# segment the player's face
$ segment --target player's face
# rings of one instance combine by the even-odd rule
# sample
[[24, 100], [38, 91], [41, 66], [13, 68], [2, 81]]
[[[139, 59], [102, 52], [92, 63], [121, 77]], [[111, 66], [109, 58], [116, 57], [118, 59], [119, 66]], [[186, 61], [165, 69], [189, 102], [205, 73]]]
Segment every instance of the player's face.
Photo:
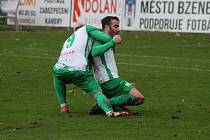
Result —
[[120, 31], [119, 26], [119, 21], [115, 20], [113, 20], [111, 21], [110, 30], [110, 35], [113, 36], [117, 34], [119, 34]]

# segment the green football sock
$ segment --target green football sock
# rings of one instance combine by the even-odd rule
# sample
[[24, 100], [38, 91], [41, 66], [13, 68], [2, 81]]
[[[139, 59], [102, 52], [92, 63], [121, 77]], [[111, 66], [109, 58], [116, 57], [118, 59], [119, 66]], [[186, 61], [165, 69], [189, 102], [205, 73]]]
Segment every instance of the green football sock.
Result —
[[102, 110], [106, 113], [106, 112], [113, 111], [111, 104], [109, 103], [107, 98], [106, 97], [106, 96], [101, 93], [100, 93], [95, 96], [96, 98], [97, 103]]
[[113, 106], [117, 106], [130, 105], [134, 105], [136, 100], [136, 97], [131, 95], [123, 95], [119, 96], [111, 98], [108, 99], [109, 103]]
[[126, 111], [122, 108], [124, 107], [118, 106], [113, 106], [113, 110], [117, 112], [119, 112]]
[[60, 105], [66, 103], [66, 85], [55, 76], [54, 77], [54, 86], [56, 93], [57, 98], [60, 104]]

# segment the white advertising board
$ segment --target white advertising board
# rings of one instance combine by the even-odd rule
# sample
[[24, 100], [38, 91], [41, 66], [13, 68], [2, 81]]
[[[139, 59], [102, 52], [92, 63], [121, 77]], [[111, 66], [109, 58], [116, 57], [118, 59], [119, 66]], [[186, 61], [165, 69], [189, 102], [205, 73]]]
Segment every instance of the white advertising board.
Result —
[[[120, 28], [123, 30], [129, 30], [158, 31], [181, 32], [206, 33], [210, 33], [210, 0], [21, 0], [23, 5], [20, 5], [18, 9], [18, 17], [20, 25], [45, 26], [68, 27], [74, 27], [76, 23], [86, 24], [87, 23], [92, 24], [100, 28], [101, 24], [100, 22], [102, 18], [109, 15], [116, 16], [121, 20]], [[8, 22], [10, 24], [14, 24], [13, 20], [9, 19]]]
[[122, 16], [123, 1], [125, 0], [73, 0], [72, 8], [72, 12], [71, 27], [74, 27], [75, 23], [79, 23], [84, 24], [88, 23], [93, 25], [99, 28], [101, 27], [101, 22], [100, 22], [102, 18], [109, 15], [113, 16], [117, 16], [120, 20]]
[[[21, 0], [18, 10], [17, 16], [18, 16], [19, 25], [36, 26], [47, 26], [64, 27], [68, 27], [70, 26], [71, 0]], [[14, 24], [13, 20], [9, 18], [8, 23], [9, 24]]]
[[160, 31], [181, 32], [187, 32], [206, 33], [210, 33], [210, 1], [208, 0], [153, 0], [125, 0], [124, 6], [123, 23], [123, 30], [133, 30], [156, 31]]

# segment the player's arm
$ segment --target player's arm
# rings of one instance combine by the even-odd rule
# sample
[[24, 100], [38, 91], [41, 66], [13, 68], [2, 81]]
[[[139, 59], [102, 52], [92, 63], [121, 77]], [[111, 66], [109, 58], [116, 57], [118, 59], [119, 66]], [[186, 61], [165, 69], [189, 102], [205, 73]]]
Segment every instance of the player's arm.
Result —
[[95, 41], [92, 48], [91, 53], [92, 56], [95, 57], [101, 55], [110, 48], [114, 46], [116, 44], [115, 41], [110, 41], [104, 44], [102, 43], [104, 42], [96, 41]]
[[106, 42], [111, 41], [109, 40], [113, 40], [112, 37], [104, 33], [98, 29], [93, 26], [89, 24], [86, 24], [85, 26], [87, 31], [89, 35], [95, 39], [96, 39], [105, 43]]
[[102, 41], [95, 40], [91, 51], [91, 55], [94, 57], [98, 56], [102, 54], [110, 48], [115, 46], [116, 43], [120, 43], [121, 42], [121, 38], [120, 35], [115, 35], [112, 40], [106, 43], [100, 42]]

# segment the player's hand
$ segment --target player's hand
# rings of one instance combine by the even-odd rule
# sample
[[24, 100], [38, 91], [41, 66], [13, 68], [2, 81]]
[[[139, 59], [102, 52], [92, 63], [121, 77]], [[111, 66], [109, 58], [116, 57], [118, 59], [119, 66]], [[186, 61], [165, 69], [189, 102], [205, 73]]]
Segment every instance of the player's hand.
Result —
[[135, 83], [130, 83], [132, 86], [138, 90], [140, 90], [140, 87]]
[[122, 40], [120, 35], [116, 35], [112, 38], [114, 39], [116, 43], [121, 43]]

